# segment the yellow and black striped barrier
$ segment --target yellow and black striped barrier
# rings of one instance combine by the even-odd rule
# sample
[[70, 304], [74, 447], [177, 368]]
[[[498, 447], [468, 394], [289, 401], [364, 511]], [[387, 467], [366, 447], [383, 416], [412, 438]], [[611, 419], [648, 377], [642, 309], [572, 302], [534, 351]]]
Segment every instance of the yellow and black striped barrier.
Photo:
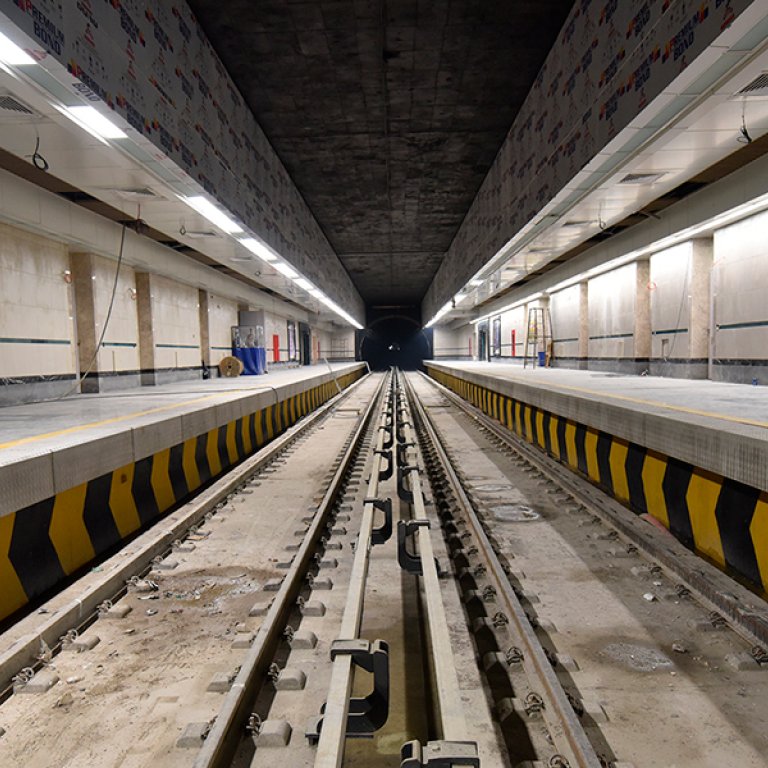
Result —
[[569, 467], [639, 514], [649, 514], [664, 525], [688, 548], [702, 555], [723, 569], [738, 575], [759, 589], [768, 590], [768, 495], [758, 489], [716, 474], [514, 399], [428, 365], [429, 375], [519, 436]]
[[[9, 616], [103, 554], [115, 549], [123, 540], [152, 524], [207, 483], [252, 454], [338, 393], [335, 382], [326, 382], [246, 416], [218, 427], [5, 516], [0, 517], [0, 621]], [[364, 374], [362, 368], [339, 377], [338, 384], [345, 389]]]

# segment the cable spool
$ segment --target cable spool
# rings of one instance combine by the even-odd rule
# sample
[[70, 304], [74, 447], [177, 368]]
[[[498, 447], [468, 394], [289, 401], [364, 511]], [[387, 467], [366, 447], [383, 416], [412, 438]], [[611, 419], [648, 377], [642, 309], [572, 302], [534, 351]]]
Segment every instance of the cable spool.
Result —
[[230, 378], [239, 377], [242, 373], [244, 369], [243, 363], [237, 358], [233, 356], [227, 356], [222, 359], [218, 365], [221, 376]]

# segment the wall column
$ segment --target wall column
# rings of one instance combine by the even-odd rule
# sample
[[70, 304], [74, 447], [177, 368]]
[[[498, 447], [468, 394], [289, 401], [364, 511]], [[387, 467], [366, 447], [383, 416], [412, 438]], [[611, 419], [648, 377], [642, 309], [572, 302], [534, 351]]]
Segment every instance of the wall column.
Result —
[[91, 366], [88, 374], [82, 383], [81, 391], [90, 393], [99, 392], [99, 364], [98, 355], [94, 361], [99, 333], [96, 327], [93, 268], [93, 256], [88, 253], [72, 253], [70, 257], [70, 264], [75, 301], [77, 336], [77, 352], [81, 376]]
[[141, 374], [141, 386], [151, 386], [156, 383], [155, 374], [155, 348], [151, 290], [151, 277], [149, 273], [137, 272], [135, 276], [137, 293], [136, 302], [138, 317], [139, 343], [139, 355]]
[[578, 369], [588, 369], [589, 347], [589, 285], [587, 280], [579, 283], [579, 311], [578, 349], [577, 354], [578, 358], [577, 365]]
[[689, 375], [696, 378], [706, 378], [708, 374], [703, 367], [708, 360], [710, 353], [710, 323], [711, 295], [710, 291], [713, 256], [713, 238], [698, 238], [692, 241], [690, 291], [689, 339], [690, 343], [689, 356], [691, 360]]
[[648, 370], [651, 354], [651, 341], [652, 337], [651, 316], [651, 305], [649, 285], [650, 281], [650, 259], [644, 259], [636, 262], [636, 270], [634, 340], [634, 356], [638, 371]]
[[200, 336], [200, 345], [202, 362], [204, 366], [211, 366], [210, 333], [209, 308], [209, 292], [200, 288], [198, 292], [199, 296], [198, 300], [199, 314]]

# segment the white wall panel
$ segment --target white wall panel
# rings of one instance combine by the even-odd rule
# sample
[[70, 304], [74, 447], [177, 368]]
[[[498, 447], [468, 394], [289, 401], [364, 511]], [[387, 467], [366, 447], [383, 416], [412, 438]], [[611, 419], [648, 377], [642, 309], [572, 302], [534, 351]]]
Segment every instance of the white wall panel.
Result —
[[0, 223], [0, 378], [46, 375], [72, 374], [75, 370], [75, 349], [70, 286], [65, 281], [64, 276], [69, 267], [68, 251], [64, 245]]
[[655, 358], [687, 358], [689, 354], [690, 285], [691, 275], [692, 243], [687, 242], [653, 255], [650, 261], [651, 281], [649, 288], [651, 292], [652, 355]]
[[589, 357], [634, 357], [634, 313], [636, 268], [633, 263], [597, 277], [589, 281]]

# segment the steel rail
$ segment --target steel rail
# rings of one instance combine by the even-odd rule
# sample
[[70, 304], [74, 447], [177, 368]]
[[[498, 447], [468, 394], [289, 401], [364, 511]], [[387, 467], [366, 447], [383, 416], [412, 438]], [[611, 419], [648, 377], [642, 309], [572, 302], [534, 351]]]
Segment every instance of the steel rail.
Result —
[[382, 379], [376, 392], [369, 402], [359, 422], [290, 567], [241, 666], [239, 671], [193, 764], [193, 768], [224, 768], [230, 765], [240, 742], [246, 734], [245, 728], [252, 711], [252, 707], [281, 641], [283, 632], [313, 561], [314, 554], [321, 539], [333, 506], [341, 495], [343, 482], [362, 442], [376, 406], [380, 402], [386, 379]]
[[[419, 526], [417, 536], [418, 549], [421, 561], [423, 593], [425, 598], [426, 618], [436, 694], [437, 722], [440, 738], [447, 741], [470, 741], [450, 634], [439, 582], [439, 576], [435, 561], [429, 526]], [[405, 467], [423, 467], [417, 445], [417, 437], [409, 418], [400, 420], [400, 415], [411, 416], [408, 398], [404, 397], [402, 409], [397, 408], [397, 417], [405, 439]], [[411, 469], [407, 474], [413, 499], [414, 520], [427, 520], [423, 486], [422, 469]], [[405, 396], [408, 389], [400, 390]]]
[[301, 420], [200, 492], [178, 509], [159, 521], [103, 564], [104, 573], [75, 597], [57, 609], [44, 623], [20, 638], [6, 651], [0, 655], [0, 700], [10, 688], [10, 680], [21, 668], [39, 666], [36, 659], [43, 641], [56, 652], [61, 637], [70, 630], [84, 627], [96, 616], [99, 605], [106, 600], [114, 601], [125, 593], [125, 583], [134, 575], [139, 575], [148, 569], [156, 557], [168, 554], [174, 542], [185, 537], [189, 531], [237, 491], [240, 485], [355, 392], [367, 377], [363, 377]]
[[531, 680], [537, 680], [542, 687], [542, 697], [544, 701], [543, 716], [549, 727], [557, 748], [569, 761], [572, 766], [580, 768], [601, 768], [600, 759], [588, 738], [520, 602], [517, 597], [472, 505], [459, 479], [431, 418], [416, 396], [411, 383], [406, 381], [416, 415], [423, 426], [444, 470], [449, 483], [471, 529], [481, 556], [487, 564], [487, 576], [494, 583], [498, 600], [513, 623], [523, 649], [523, 665]]
[[435, 380], [424, 376], [427, 381], [483, 428], [539, 471], [545, 478], [558, 485], [610, 528], [616, 531], [629, 544], [636, 546], [647, 558], [660, 565], [667, 576], [685, 586], [706, 609], [722, 615], [732, 629], [751, 645], [768, 646], [768, 610], [753, 592], [687, 548], [668, 533], [648, 524], [633, 512], [554, 459], [528, 444], [503, 426]]
[[[339, 768], [343, 760], [350, 700], [354, 677], [353, 663], [351, 655], [343, 654], [335, 657], [332, 662], [331, 675], [315, 760], [315, 768]], [[375, 508], [372, 502], [366, 501], [363, 506], [360, 529], [357, 538], [348, 591], [338, 637], [339, 640], [358, 640], [362, 620], [366, 585], [370, 556]], [[391, 395], [394, 378], [390, 372], [387, 377], [389, 394], [387, 405], [380, 413], [372, 465], [365, 498], [374, 500], [378, 496], [385, 430], [389, 426], [393, 431], [391, 404]]]

